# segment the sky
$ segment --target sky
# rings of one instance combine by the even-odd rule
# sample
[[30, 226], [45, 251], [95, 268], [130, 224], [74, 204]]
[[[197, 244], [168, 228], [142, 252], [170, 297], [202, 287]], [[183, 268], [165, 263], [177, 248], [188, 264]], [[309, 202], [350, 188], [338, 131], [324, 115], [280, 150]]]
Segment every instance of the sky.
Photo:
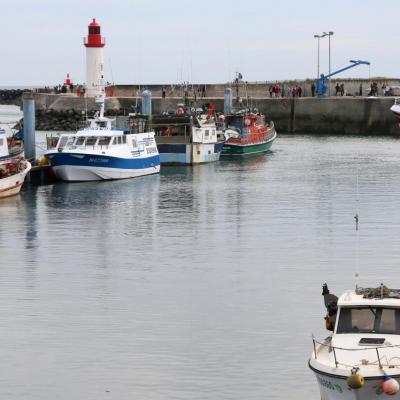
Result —
[[[237, 72], [241, 72], [245, 81], [273, 81], [277, 80], [315, 78], [317, 74], [317, 41], [313, 36], [324, 31], [334, 31], [331, 42], [331, 59], [332, 71], [347, 64], [350, 59], [370, 60], [371, 66], [357, 67], [339, 76], [367, 78], [375, 76], [400, 77], [400, 53], [396, 45], [400, 42], [400, 30], [397, 22], [400, 15], [400, 0], [394, 0], [273, 0], [253, 0], [247, 1], [225, 0], [31, 0], [0, 0], [2, 35], [0, 46], [1, 63], [0, 86], [42, 86], [62, 83], [69, 72], [75, 83], [83, 83], [85, 79], [85, 48], [82, 40], [93, 17], [100, 23], [106, 40], [105, 55], [105, 77], [107, 81], [119, 84], [160, 84], [187, 81], [195, 83], [224, 83], [232, 80]], [[320, 72], [328, 72], [328, 37], [320, 41]]]

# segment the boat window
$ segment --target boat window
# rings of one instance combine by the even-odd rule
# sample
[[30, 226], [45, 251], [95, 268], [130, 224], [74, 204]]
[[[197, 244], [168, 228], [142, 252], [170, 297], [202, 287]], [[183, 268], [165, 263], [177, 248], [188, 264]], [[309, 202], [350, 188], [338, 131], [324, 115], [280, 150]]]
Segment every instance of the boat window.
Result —
[[68, 140], [68, 136], [61, 136], [61, 138], [60, 139], [57, 147], [61, 148], [64, 147]]
[[231, 118], [233, 119], [228, 119], [227, 123], [227, 128], [230, 129], [237, 130], [240, 132], [243, 126], [243, 119], [241, 118]]
[[76, 137], [73, 136], [69, 137], [66, 145], [68, 146], [72, 146], [74, 144], [75, 138]]
[[103, 146], [108, 146], [111, 140], [111, 137], [105, 136], [104, 137], [100, 137], [98, 143], [98, 145]]
[[205, 130], [205, 136], [209, 136], [209, 130]]
[[98, 126], [102, 128], [106, 128], [107, 126], [107, 122], [105, 121], [99, 121], [98, 124]]
[[76, 140], [76, 146], [81, 146], [83, 145], [85, 141], [85, 137], [78, 137]]
[[122, 136], [122, 143], [125, 144], [126, 144], [126, 136]]
[[97, 137], [95, 136], [89, 136], [91, 137], [87, 137], [86, 142], [86, 146], [94, 146], [97, 140]]
[[343, 333], [367, 333], [390, 334], [400, 334], [400, 309], [392, 308], [374, 307], [347, 308], [341, 308], [336, 333], [340, 334]]
[[137, 143], [135, 139], [132, 139], [132, 147], [135, 148], [137, 147]]
[[0, 146], [3, 146], [4, 141], [2, 140], [4, 139], [0, 139]]

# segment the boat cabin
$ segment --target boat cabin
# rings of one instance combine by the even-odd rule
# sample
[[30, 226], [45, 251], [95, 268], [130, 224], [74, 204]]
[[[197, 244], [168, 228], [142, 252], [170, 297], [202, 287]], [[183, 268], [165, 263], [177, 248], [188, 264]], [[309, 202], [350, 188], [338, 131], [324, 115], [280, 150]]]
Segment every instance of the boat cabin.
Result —
[[[357, 288], [356, 291], [350, 291], [343, 294], [338, 301], [337, 319], [335, 331], [335, 335], [348, 334], [400, 335], [400, 290], [394, 289], [389, 289], [382, 286], [376, 289], [370, 288]], [[368, 338], [363, 340], [368, 342]], [[373, 344], [378, 344], [373, 340]]]
[[0, 160], [3, 158], [9, 157], [8, 143], [7, 142], [6, 132], [4, 129], [0, 128]]
[[24, 152], [23, 141], [14, 137], [16, 136], [7, 137], [5, 129], [0, 128], [0, 160], [13, 157], [22, 157]]
[[62, 134], [59, 139], [56, 147], [58, 151], [82, 149], [96, 149], [101, 150], [124, 145], [124, 146], [128, 143], [135, 148], [138, 146], [135, 138], [131, 136], [127, 137], [122, 130], [114, 130], [112, 131], [104, 132], [104, 134], [95, 133], [90, 131], [79, 131], [75, 134]]
[[229, 130], [235, 131], [243, 137], [247, 137], [252, 129], [252, 128], [265, 126], [266, 124], [264, 115], [251, 113], [252, 114], [239, 113], [235, 114], [229, 115], [225, 117], [225, 128]]

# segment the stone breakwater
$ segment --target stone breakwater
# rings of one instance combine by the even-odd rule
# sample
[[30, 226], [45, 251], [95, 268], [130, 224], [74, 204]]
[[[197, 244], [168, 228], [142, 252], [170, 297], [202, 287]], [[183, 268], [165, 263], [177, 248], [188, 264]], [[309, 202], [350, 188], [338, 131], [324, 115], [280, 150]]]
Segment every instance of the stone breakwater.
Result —
[[2, 89], [4, 90], [0, 90], [0, 104], [15, 105], [21, 105], [22, 103], [22, 96], [24, 92], [24, 90], [18, 89]]
[[[56, 130], [65, 131], [76, 131], [85, 121], [85, 112], [82, 113], [82, 111], [73, 109], [63, 110], [42, 110], [38, 109], [40, 110], [36, 110], [35, 117], [35, 124], [36, 130], [47, 131], [52, 131]], [[112, 116], [123, 115], [124, 110], [109, 110], [107, 113], [108, 116]], [[90, 117], [93, 116], [93, 112], [87, 115]]]
[[[400, 128], [390, 109], [395, 99], [389, 97], [379, 98], [332, 97], [330, 98], [252, 98], [249, 102], [249, 108], [256, 108], [274, 122], [279, 133], [337, 134], [364, 135], [400, 135]], [[43, 94], [34, 94], [37, 116], [37, 129], [44, 130], [75, 130], [87, 110], [90, 116], [97, 109], [93, 99]], [[137, 99], [130, 97], [106, 98], [106, 115], [127, 115], [137, 103]], [[183, 101], [179, 98], [153, 98], [153, 114], [176, 110], [177, 104]], [[198, 107], [204, 106], [208, 103], [214, 103], [218, 112], [223, 112], [223, 98], [202, 98], [195, 101], [189, 98], [189, 104]]]

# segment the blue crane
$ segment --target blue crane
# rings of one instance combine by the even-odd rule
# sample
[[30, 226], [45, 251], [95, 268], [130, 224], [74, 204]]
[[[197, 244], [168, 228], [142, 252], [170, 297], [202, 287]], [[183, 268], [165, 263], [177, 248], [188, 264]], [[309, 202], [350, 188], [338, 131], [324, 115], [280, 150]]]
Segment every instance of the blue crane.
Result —
[[327, 75], [321, 74], [320, 78], [316, 81], [316, 91], [318, 96], [324, 96], [327, 90], [326, 79], [331, 77], [344, 71], [352, 68], [362, 64], [366, 65], [370, 65], [370, 62], [366, 61], [357, 60], [350, 60], [351, 64], [347, 66], [336, 71], [334, 71]]

